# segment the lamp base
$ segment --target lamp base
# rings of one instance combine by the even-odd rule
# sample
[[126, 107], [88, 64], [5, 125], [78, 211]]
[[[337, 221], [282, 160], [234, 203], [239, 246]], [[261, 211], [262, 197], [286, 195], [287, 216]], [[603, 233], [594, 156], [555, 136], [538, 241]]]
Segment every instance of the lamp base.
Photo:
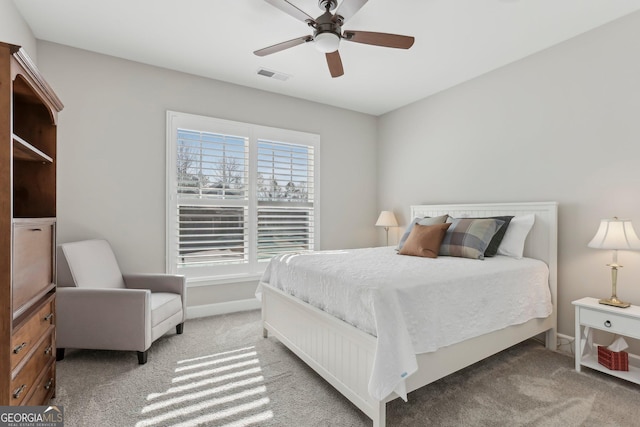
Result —
[[610, 299], [600, 299], [599, 302], [601, 304], [613, 306], [621, 308], [626, 308], [630, 307], [630, 303], [623, 302], [619, 300], [615, 297], [611, 297]]

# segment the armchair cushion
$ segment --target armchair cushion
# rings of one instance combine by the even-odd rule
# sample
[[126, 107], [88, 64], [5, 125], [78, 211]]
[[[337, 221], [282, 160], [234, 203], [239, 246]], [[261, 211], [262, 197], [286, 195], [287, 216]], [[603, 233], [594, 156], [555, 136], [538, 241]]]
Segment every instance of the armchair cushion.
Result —
[[182, 299], [179, 294], [162, 292], [153, 292], [151, 295], [151, 324], [153, 328], [173, 315], [182, 311]]
[[88, 240], [72, 243], [67, 243], [60, 245], [65, 257], [75, 285], [76, 287], [87, 288], [125, 288], [125, 283], [113, 252], [108, 242], [104, 240]]
[[184, 321], [186, 313], [186, 281], [185, 277], [181, 275], [161, 274], [139, 274], [124, 274], [123, 277], [125, 282], [125, 286], [129, 289], [149, 289], [153, 293], [161, 292], [178, 294], [181, 298], [182, 310], [183, 314], [180, 322]]

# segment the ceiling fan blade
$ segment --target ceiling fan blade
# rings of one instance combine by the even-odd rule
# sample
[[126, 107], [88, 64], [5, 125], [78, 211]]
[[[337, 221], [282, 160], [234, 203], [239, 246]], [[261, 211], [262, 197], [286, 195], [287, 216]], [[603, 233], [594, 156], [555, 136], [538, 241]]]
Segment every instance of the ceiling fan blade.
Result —
[[313, 18], [287, 0], [264, 0], [268, 3], [286, 13], [293, 17], [306, 23], [311, 23], [315, 22], [314, 18]]
[[334, 78], [341, 76], [344, 74], [343, 66], [339, 52], [336, 49], [336, 51], [324, 54], [326, 55], [327, 62], [331, 76]]
[[343, 38], [348, 41], [372, 45], [394, 48], [408, 49], [413, 45], [415, 40], [414, 37], [394, 34], [360, 31], [344, 31]]
[[312, 37], [307, 35], [302, 37], [283, 42], [264, 48], [254, 51], [253, 53], [258, 56], [264, 56], [278, 52], [307, 42], [313, 41]]
[[336, 10], [334, 14], [342, 16], [344, 22], [350, 18], [366, 4], [368, 0], [344, 0]]

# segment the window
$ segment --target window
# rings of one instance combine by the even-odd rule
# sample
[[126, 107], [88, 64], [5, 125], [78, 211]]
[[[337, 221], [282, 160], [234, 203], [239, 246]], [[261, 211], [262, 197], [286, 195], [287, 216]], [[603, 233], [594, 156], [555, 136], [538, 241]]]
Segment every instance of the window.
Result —
[[281, 253], [318, 249], [319, 197], [318, 184], [319, 135], [266, 127], [174, 112], [167, 114], [167, 175], [168, 194], [167, 237], [168, 271], [183, 274], [194, 280], [236, 275], [242, 277], [261, 274], [270, 258]]

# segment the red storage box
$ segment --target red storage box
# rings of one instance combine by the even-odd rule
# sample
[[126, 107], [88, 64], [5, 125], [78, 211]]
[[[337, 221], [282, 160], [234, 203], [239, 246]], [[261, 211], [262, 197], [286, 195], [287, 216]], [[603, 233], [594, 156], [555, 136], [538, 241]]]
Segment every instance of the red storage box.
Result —
[[628, 353], [624, 351], [616, 352], [610, 350], [603, 346], [598, 346], [598, 363], [606, 367], [611, 370], [625, 371], [629, 371], [628, 364]]

